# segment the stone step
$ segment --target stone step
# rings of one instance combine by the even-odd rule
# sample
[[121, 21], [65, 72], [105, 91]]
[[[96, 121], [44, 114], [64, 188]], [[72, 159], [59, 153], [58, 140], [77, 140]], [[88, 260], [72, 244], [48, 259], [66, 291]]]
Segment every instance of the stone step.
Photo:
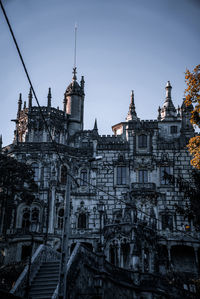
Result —
[[43, 267], [40, 268], [38, 273], [46, 271], [44, 272], [50, 272], [53, 271], [51, 272], [58, 271], [59, 271], [59, 268], [41, 268]]
[[41, 266], [35, 278], [32, 282], [30, 292], [30, 297], [33, 299], [51, 299], [52, 296], [59, 282], [59, 277], [60, 261], [55, 261], [57, 262], [43, 263]]
[[44, 295], [50, 295], [54, 293], [54, 290], [57, 288], [53, 287], [55, 288], [47, 289], [42, 289], [38, 288], [40, 289], [36, 289], [32, 290], [31, 288], [30, 293], [32, 296], [35, 295], [39, 294]]
[[47, 283], [44, 285], [40, 285], [36, 284], [38, 285], [34, 284], [36, 285], [31, 285], [31, 291], [37, 290], [40, 289], [38, 290], [42, 290], [46, 289], [44, 290], [49, 289], [47, 290], [55, 289], [57, 285], [57, 283], [51, 284], [53, 283]]
[[49, 278], [53, 277], [54, 277], [54, 278], [59, 276], [59, 270], [58, 272], [52, 273], [46, 272], [38, 274], [37, 277], [51, 277]]
[[56, 264], [54, 265], [42, 265], [41, 268], [44, 269], [59, 269], [60, 265], [58, 264], [59, 265]]
[[49, 280], [51, 279], [42, 279], [38, 278], [40, 279], [36, 279], [33, 281], [31, 286], [38, 285], [42, 285], [53, 284], [57, 284], [59, 280], [58, 278], [53, 279]]

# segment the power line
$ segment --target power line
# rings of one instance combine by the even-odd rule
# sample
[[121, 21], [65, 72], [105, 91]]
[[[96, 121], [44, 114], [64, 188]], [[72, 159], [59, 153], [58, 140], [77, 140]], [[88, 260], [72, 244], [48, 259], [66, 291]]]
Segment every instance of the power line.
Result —
[[[24, 61], [20, 50], [13, 31], [10, 23], [5, 10], [3, 6], [2, 1], [0, 0], [0, 5], [2, 10], [8, 26], [14, 42], [19, 56], [25, 72], [32, 91], [35, 99], [37, 103], [39, 110], [40, 113], [49, 135], [53, 145], [54, 146], [59, 159], [61, 163], [61, 165], [64, 163], [62, 158], [61, 157], [56, 144], [54, 141], [52, 136], [50, 130], [43, 113], [38, 99], [32, 83], [26, 66]], [[96, 186], [95, 186], [81, 178], [79, 178], [79, 180], [106, 194], [111, 197], [112, 197], [118, 201], [120, 201], [126, 205], [133, 207], [134, 206], [130, 204], [123, 200], [118, 198], [115, 196]], [[158, 219], [138, 208], [137, 209], [138, 211], [146, 215], [150, 218], [162, 223], [161, 220]], [[77, 25], [75, 25], [75, 38], [74, 59], [74, 65], [76, 65], [76, 41], [77, 29]], [[176, 229], [174, 230], [190, 237], [195, 240], [199, 241], [199, 239], [193, 237], [180, 230]], [[67, 173], [73, 180], [77, 185], [77, 179], [68, 171]]]
[[[0, 5], [2, 10], [8, 26], [14, 42], [19, 56], [22, 64], [30, 86], [31, 90], [32, 91], [37, 104], [44, 123], [53, 145], [55, 148], [57, 154], [62, 165], [63, 161], [58, 151], [56, 143], [55, 143], [51, 134], [50, 130], [43, 113], [38, 99], [34, 88], [31, 80], [26, 66], [20, 50], [16, 39], [10, 23], [5, 10], [3, 6], [2, 1], [0, 0]], [[74, 180], [75, 180], [73, 176], [69, 173], [67, 174]]]

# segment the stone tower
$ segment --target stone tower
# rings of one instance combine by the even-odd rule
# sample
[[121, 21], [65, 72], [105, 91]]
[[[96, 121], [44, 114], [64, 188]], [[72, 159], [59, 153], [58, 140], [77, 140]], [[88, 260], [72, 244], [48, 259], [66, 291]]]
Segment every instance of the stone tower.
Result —
[[76, 72], [76, 68], [74, 68], [73, 71], [73, 76], [72, 81], [67, 88], [64, 95], [63, 108], [64, 112], [66, 112], [69, 116], [69, 128], [68, 126], [69, 131], [69, 135], [73, 135], [74, 133], [78, 131], [83, 130], [83, 123], [84, 103], [84, 77], [82, 77], [80, 84], [77, 81]]

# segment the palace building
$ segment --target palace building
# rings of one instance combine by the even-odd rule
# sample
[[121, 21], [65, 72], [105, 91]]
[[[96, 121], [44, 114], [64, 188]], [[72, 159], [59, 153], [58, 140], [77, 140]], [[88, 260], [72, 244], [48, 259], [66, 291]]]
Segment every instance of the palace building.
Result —
[[[137, 114], [135, 105], [134, 94], [132, 90], [126, 119], [112, 126], [113, 135], [99, 135], [96, 120], [91, 130], [84, 130], [84, 109], [87, 109], [87, 100], [85, 106], [84, 77], [78, 83], [76, 69], [74, 69], [72, 81], [65, 90], [62, 110], [53, 107], [50, 88], [47, 97], [47, 106], [37, 107], [32, 104], [33, 97], [30, 89], [27, 103], [22, 101], [22, 95], [19, 96], [16, 124], [13, 143], [3, 148], [2, 152], [31, 165], [34, 170], [35, 180], [38, 186], [38, 191], [32, 204], [28, 205], [20, 198], [15, 197], [15, 203], [10, 209], [7, 230], [7, 238], [9, 245], [4, 248], [5, 255], [1, 259], [4, 264], [25, 260], [30, 252], [34, 253], [43, 242], [58, 252], [62, 251], [62, 235], [66, 200], [70, 200], [69, 207], [70, 220], [68, 253], [72, 255], [77, 244], [82, 244], [85, 252], [91, 252], [91, 256], [101, 252], [105, 257], [105, 263], [127, 273], [139, 273], [143, 275], [159, 275], [163, 277], [169, 273], [183, 273], [191, 278], [197, 277], [199, 271], [200, 255], [199, 233], [195, 230], [194, 220], [178, 213], [177, 206], [182, 208], [186, 205], [187, 200], [177, 186], [170, 183], [166, 173], [189, 181], [191, 174], [190, 156], [186, 148], [189, 138], [194, 136], [194, 130], [190, 122], [191, 107], [185, 107], [184, 99], [180, 101], [180, 107], [175, 108], [172, 98], [172, 86], [168, 80], [165, 89], [166, 94], [163, 100], [163, 106], [158, 108], [158, 117], [153, 120], [141, 120]], [[68, 173], [72, 175], [70, 197], [66, 196], [66, 189]], [[29, 231], [29, 223], [36, 223], [36, 228], [32, 242]], [[125, 295], [120, 298], [150, 298]], [[151, 298], [166, 298], [157, 296]], [[0, 231], [2, 234], [2, 222]], [[106, 298], [112, 298], [109, 294]]]

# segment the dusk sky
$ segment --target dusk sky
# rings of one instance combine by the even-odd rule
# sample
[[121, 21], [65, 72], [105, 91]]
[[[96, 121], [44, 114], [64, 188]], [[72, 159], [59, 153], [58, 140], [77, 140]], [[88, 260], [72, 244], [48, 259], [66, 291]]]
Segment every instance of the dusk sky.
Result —
[[[131, 90], [134, 90], [137, 115], [142, 119], [156, 119], [158, 106], [162, 106], [165, 99], [165, 83], [170, 80], [172, 87], [172, 95], [175, 106], [181, 105], [185, 87], [184, 73], [187, 68], [191, 70], [200, 62], [200, 0], [78, 0], [74, 1], [60, 0], [2, 0], [29, 72], [32, 82], [41, 105], [46, 105], [48, 88], [52, 87], [52, 106], [62, 108], [63, 95], [72, 78], [72, 71], [74, 59], [74, 27], [76, 22], [78, 27], [77, 38], [77, 78], [81, 80], [81, 75], [85, 75], [85, 129], [92, 129], [96, 117], [100, 134], [112, 134], [111, 126], [125, 120], [128, 111]], [[1, 102], [0, 115], [0, 132], [3, 136], [3, 147], [13, 141], [14, 124], [10, 120], [16, 118], [18, 96], [21, 91], [23, 100], [27, 100], [29, 85], [2, 12], [0, 11], [0, 95]]]

